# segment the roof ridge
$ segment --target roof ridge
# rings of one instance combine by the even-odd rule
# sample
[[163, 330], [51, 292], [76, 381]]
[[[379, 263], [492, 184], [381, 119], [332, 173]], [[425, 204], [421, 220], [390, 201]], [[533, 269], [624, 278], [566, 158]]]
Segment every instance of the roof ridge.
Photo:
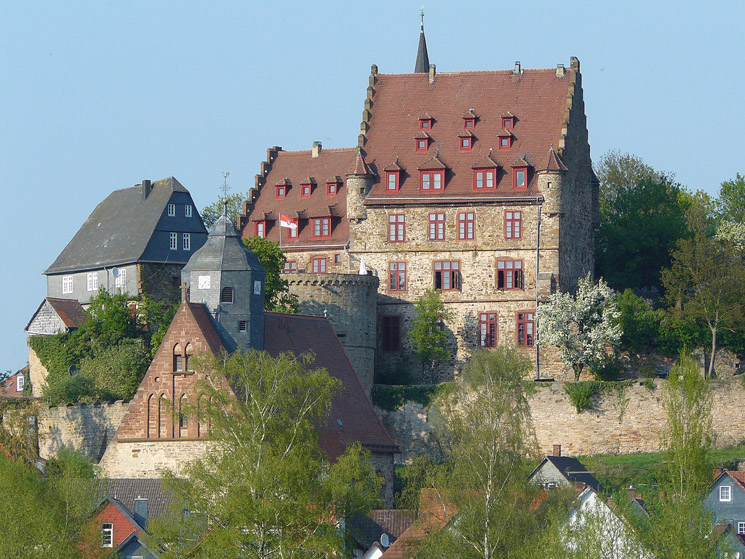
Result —
[[[472, 74], [497, 74], [514, 75], [514, 71], [511, 69], [503, 69], [499, 70], [472, 70], [448, 72], [442, 72], [438, 71], [437, 78], [439, 79], [443, 76], [448, 76]], [[521, 69], [521, 73], [523, 74], [531, 72], [556, 72], [556, 67], [552, 68], [525, 68]], [[376, 76], [378, 77], [395, 76], [424, 76], [424, 74], [414, 73], [377, 73]], [[571, 68], [566, 68], [567, 71], [574, 70]]]

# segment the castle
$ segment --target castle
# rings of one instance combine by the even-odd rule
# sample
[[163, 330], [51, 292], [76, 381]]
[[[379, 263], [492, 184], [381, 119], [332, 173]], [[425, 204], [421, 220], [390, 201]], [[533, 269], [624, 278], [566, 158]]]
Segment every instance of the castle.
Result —
[[[325, 275], [356, 273], [362, 262], [366, 272], [381, 279], [374, 314], [352, 309], [361, 326], [357, 331], [364, 344], [342, 341], [365, 358], [357, 370], [366, 385], [372, 385], [373, 374], [394, 368], [401, 360], [412, 362], [412, 352], [406, 333], [414, 315], [412, 303], [428, 289], [436, 289], [455, 317], [445, 323], [454, 360], [441, 366], [439, 379], [448, 379], [473, 349], [503, 344], [521, 347], [535, 362], [536, 373], [562, 378], [568, 373], [550, 350], [536, 351], [536, 308], [541, 298], [559, 290], [572, 290], [594, 264], [594, 230], [598, 222], [598, 182], [591, 165], [579, 59], [552, 69], [529, 70], [516, 63], [513, 70], [441, 73], [429, 64], [423, 26], [414, 74], [382, 74], [372, 65], [356, 148], [326, 149], [317, 141], [309, 151], [287, 152], [276, 146], [269, 148], [239, 222], [244, 237], [260, 236], [279, 243], [288, 256], [284, 272], [303, 276], [290, 284], [305, 286], [300, 298], [305, 312], [325, 312], [333, 323], [348, 321], [349, 307], [331, 300], [322, 310], [316, 302], [329, 296]], [[315, 293], [306, 292], [313, 277], [318, 284]]]

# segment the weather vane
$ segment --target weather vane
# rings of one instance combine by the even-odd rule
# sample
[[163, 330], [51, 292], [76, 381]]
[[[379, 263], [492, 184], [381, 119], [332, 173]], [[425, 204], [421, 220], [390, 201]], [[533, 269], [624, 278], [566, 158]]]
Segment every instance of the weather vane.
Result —
[[221, 173], [224, 179], [223, 186], [222, 185], [223, 195], [226, 200], [227, 198], [227, 194], [230, 188], [228, 184], [227, 179], [230, 173], [226, 171]]

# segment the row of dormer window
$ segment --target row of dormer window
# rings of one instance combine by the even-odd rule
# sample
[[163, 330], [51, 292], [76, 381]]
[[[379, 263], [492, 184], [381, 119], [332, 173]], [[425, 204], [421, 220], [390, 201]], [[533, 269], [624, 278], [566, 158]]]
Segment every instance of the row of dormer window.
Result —
[[[300, 182], [300, 198], [307, 198], [311, 196], [317, 187], [317, 183], [313, 177], [308, 177], [305, 182]], [[279, 183], [275, 184], [275, 199], [285, 199], [292, 186], [290, 179], [282, 179]], [[336, 197], [342, 185], [341, 177], [337, 177], [326, 182], [326, 197]]]
[[[425, 193], [435, 193], [444, 191], [446, 184], [446, 168], [440, 169], [419, 169], [419, 191]], [[497, 188], [500, 176], [499, 167], [495, 162], [494, 167], [485, 167], [473, 168], [472, 187], [475, 191], [493, 190]], [[529, 167], [522, 159], [519, 163], [512, 166], [512, 190], [527, 190], [529, 179], [528, 173]], [[404, 170], [398, 164], [394, 164], [385, 169], [385, 187], [387, 192], [397, 192], [401, 187], [401, 175]]]
[[[474, 212], [465, 211], [457, 213], [457, 240], [474, 240], [476, 233], [476, 221]], [[392, 242], [404, 242], [406, 238], [406, 214], [398, 213], [388, 215], [388, 222], [387, 241]], [[504, 239], [522, 239], [522, 211], [507, 210], [504, 214]], [[446, 212], [433, 212], [429, 214], [428, 229], [428, 241], [446, 241]], [[492, 227], [494, 222], [489, 222]]]
[[[420, 152], [426, 152], [434, 141], [428, 132], [433, 129], [434, 122], [434, 118], [426, 113], [419, 118], [419, 132], [414, 136], [415, 144], [415, 151]], [[516, 118], [510, 111], [502, 114], [501, 119], [502, 130], [497, 134], [498, 138], [498, 150], [507, 150], [511, 149], [515, 136], [511, 131], [515, 128]], [[464, 122], [463, 131], [458, 134], [459, 142], [459, 149], [462, 151], [471, 151], [475, 137], [472, 131], [476, 126], [477, 116], [472, 109], [462, 117]]]
[[[303, 221], [308, 221], [311, 228], [311, 236], [315, 239], [330, 239], [333, 231], [333, 221], [331, 216], [304, 219]], [[291, 240], [297, 239], [301, 224], [301, 220], [297, 218], [292, 218], [287, 220], [296, 227], [286, 227], [286, 238]], [[267, 220], [254, 221], [254, 236], [265, 238], [268, 232], [269, 224]]]
[[[476, 126], [476, 122], [479, 118], [475, 113], [473, 109], [469, 109], [462, 117], [463, 123], [463, 128], [467, 130], [474, 129]], [[501, 116], [501, 125], [502, 129], [514, 129], [517, 118], [509, 111], [505, 111]], [[436, 119], [427, 113], [425, 113], [419, 117], [419, 127], [421, 131], [432, 130]]]

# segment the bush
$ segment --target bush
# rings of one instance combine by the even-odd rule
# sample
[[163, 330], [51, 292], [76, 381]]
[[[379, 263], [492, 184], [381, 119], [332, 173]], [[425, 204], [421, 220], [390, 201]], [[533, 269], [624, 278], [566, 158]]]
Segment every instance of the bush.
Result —
[[650, 378], [644, 378], [640, 383], [641, 385], [651, 391], [654, 391], [656, 387], [653, 380]]
[[87, 377], [78, 374], [74, 376], [67, 375], [54, 380], [53, 382], [47, 382], [43, 389], [43, 397], [48, 401], [50, 405], [63, 405], [68, 403], [96, 401], [97, 395], [94, 381]]
[[426, 406], [441, 394], [451, 390], [454, 385], [452, 382], [448, 382], [435, 385], [415, 385], [411, 386], [391, 385], [374, 385], [372, 391], [372, 400], [373, 404], [387, 411], [394, 411], [402, 406], [407, 401], [413, 401]]
[[578, 381], [580, 382], [568, 383], [564, 385], [565, 392], [567, 393], [571, 402], [579, 415], [583, 410], [592, 408], [592, 400], [594, 396], [602, 392], [601, 382], [595, 381]]
[[661, 321], [657, 340], [657, 347], [660, 352], [667, 355], [676, 356], [680, 354], [685, 348], [694, 348], [704, 346], [710, 343], [709, 334], [692, 320], [682, 317], [672, 309], [666, 313], [665, 318]]
[[621, 369], [614, 356], [610, 356], [604, 360], [591, 365], [590, 370], [597, 380], [606, 381], [616, 381], [620, 377]]
[[139, 340], [124, 340], [116, 345], [96, 352], [96, 356], [83, 359], [80, 366], [80, 375], [90, 379], [94, 384], [97, 398], [101, 400], [127, 400], [131, 399], [145, 374], [150, 362], [149, 355]]
[[400, 358], [392, 368], [384, 370], [379, 376], [377, 380], [377, 384], [388, 385], [410, 385], [412, 382], [412, 374], [405, 360]]
[[619, 321], [623, 330], [621, 341], [621, 347], [633, 353], [641, 353], [649, 351], [654, 347], [658, 334], [661, 322], [664, 318], [666, 313], [663, 309], [655, 309], [652, 300], [639, 297], [630, 289], [626, 289], [616, 300], [621, 314]]

